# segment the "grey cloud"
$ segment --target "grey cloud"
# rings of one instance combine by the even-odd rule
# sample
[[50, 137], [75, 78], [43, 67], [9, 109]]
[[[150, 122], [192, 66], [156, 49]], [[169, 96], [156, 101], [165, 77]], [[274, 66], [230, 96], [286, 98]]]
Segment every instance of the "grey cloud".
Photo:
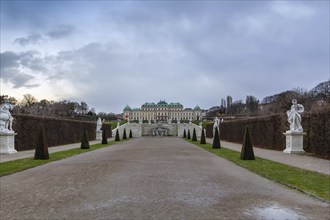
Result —
[[1, 66], [0, 71], [1, 69], [1, 77], [5, 82], [9, 82], [12, 83], [14, 88], [22, 88], [20, 87], [30, 88], [40, 86], [36, 83], [32, 83], [30, 82], [36, 78], [32, 75], [25, 73], [24, 73], [22, 69], [26, 68], [31, 70], [33, 71], [37, 69], [38, 68], [33, 68], [33, 63], [37, 61], [33, 60], [35, 59], [34, 55], [37, 52], [31, 51], [21, 53], [9, 52], [8, 51], [0, 54]]
[[74, 33], [75, 29], [73, 26], [69, 25], [60, 25], [48, 32], [43, 34], [36, 33], [30, 34], [25, 37], [20, 37], [15, 39], [14, 42], [22, 46], [33, 45], [38, 44], [42, 41], [41, 40], [45, 39], [44, 36], [48, 36], [51, 39], [55, 40], [67, 37]]
[[55, 28], [55, 29], [50, 31], [46, 33], [46, 35], [53, 39], [58, 39], [63, 38], [69, 36], [74, 33], [75, 29], [73, 26], [69, 25], [60, 25]]
[[39, 34], [31, 34], [26, 37], [16, 38], [14, 41], [14, 43], [17, 43], [21, 45], [21, 46], [25, 46], [31, 44], [38, 44], [42, 38], [43, 37]]
[[12, 76], [9, 81], [14, 84], [14, 88], [20, 88], [22, 87], [27, 88], [31, 88], [41, 86], [38, 84], [33, 84], [28, 81], [32, 81], [30, 80], [34, 79], [34, 77], [30, 75], [19, 72], [18, 72]]
[[[104, 101], [103, 106], [109, 106], [109, 111], [120, 112], [125, 105], [139, 106], [146, 101], [156, 101], [164, 98], [170, 101], [179, 101], [189, 107], [199, 104], [205, 108], [218, 104], [220, 98], [231, 94], [234, 99], [245, 99], [245, 95], [254, 95], [261, 99], [266, 96], [299, 86], [311, 88], [321, 80], [327, 78], [329, 59], [329, 15], [327, 2], [285, 1], [246, 2], [242, 1], [187, 1], [129, 1], [120, 4], [106, 1], [101, 3], [102, 7], [96, 3], [84, 2], [85, 6], [90, 5], [92, 9], [86, 11], [96, 13], [97, 16], [74, 17], [91, 23], [80, 25], [62, 15], [62, 10], [69, 12], [73, 8], [64, 8], [55, 12], [61, 15], [58, 22], [63, 25], [68, 21], [76, 26], [64, 25], [56, 26], [52, 23], [47, 26], [55, 29], [40, 32], [45, 39], [59, 39], [73, 35], [77, 29], [87, 32], [86, 39], [93, 42], [74, 50], [66, 49], [53, 56], [42, 57], [36, 54], [26, 54], [10, 65], [22, 65], [34, 71], [43, 72], [51, 80], [70, 80], [83, 94], [81, 99], [97, 107], [99, 101], [95, 98], [105, 93], [110, 102]], [[86, 12], [82, 8], [81, 13]], [[77, 6], [75, 2], [70, 3]]]

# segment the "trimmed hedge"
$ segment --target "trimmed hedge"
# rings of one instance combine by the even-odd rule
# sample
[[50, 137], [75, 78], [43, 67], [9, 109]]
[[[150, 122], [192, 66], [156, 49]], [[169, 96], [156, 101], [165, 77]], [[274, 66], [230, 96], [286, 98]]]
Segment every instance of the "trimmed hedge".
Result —
[[[96, 136], [96, 122], [91, 122], [72, 120], [57, 118], [34, 116], [30, 115], [18, 114], [13, 114], [14, 120], [13, 125], [13, 129], [17, 134], [15, 137], [15, 149], [19, 151], [25, 150], [29, 150], [34, 149], [33, 143], [37, 132], [38, 132], [38, 125], [43, 124], [44, 128], [45, 128], [48, 146], [55, 146], [81, 142], [83, 129], [86, 128], [88, 133], [89, 140], [95, 140]], [[107, 134], [108, 138], [112, 137], [111, 126], [110, 124], [103, 124], [103, 128], [107, 130]]]
[[[282, 151], [285, 149], [285, 139], [284, 132], [289, 129], [289, 125], [287, 121], [287, 116], [284, 114], [277, 114], [268, 116], [234, 120], [222, 122], [220, 126], [220, 139], [223, 140], [242, 144], [245, 130], [248, 125], [253, 146], [268, 149]], [[326, 159], [330, 159], [330, 111], [325, 112], [311, 113], [304, 113], [302, 116], [302, 124], [305, 134], [304, 138], [304, 150], [309, 153], [311, 153], [318, 157]], [[206, 124], [206, 137], [212, 138], [213, 134], [213, 124]]]

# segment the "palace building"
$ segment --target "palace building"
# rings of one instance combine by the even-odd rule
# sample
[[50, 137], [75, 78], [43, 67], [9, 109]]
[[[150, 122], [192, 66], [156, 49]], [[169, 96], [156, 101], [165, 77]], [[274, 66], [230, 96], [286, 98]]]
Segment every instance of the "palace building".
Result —
[[160, 100], [157, 104], [153, 103], [149, 103], [147, 102], [142, 105], [141, 108], [131, 108], [127, 105], [124, 109], [124, 115], [123, 113], [124, 120], [131, 121], [154, 121], [152, 122], [159, 121], [166, 121], [173, 120], [177, 121], [184, 120], [201, 120], [201, 115], [202, 111], [198, 104], [194, 109], [188, 108], [184, 108], [182, 104], [178, 103], [168, 103], [164, 100]]

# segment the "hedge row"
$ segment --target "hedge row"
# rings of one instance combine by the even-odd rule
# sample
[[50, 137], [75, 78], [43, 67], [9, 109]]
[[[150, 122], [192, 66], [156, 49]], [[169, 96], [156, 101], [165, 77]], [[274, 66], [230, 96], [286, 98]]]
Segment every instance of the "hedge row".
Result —
[[[222, 140], [239, 143], [242, 143], [244, 135], [245, 127], [248, 126], [250, 131], [252, 144], [257, 147], [281, 151], [285, 149], [285, 137], [283, 133], [290, 128], [285, 114], [277, 114], [268, 116], [222, 122], [220, 128], [220, 136]], [[305, 134], [304, 138], [304, 150], [309, 153], [311, 153], [318, 157], [330, 159], [330, 111], [315, 114], [302, 114], [302, 124]], [[206, 136], [211, 139], [213, 135], [213, 124], [206, 124]]]
[[[17, 134], [15, 137], [15, 149], [19, 151], [26, 150], [34, 149], [34, 144], [37, 134], [39, 126], [43, 125], [45, 129], [48, 145], [49, 146], [55, 146], [81, 142], [82, 135], [83, 133], [83, 129], [86, 128], [89, 136], [89, 140], [95, 140], [96, 130], [96, 122], [89, 122], [56, 118], [44, 117], [27, 115], [19, 114], [13, 114], [14, 120], [13, 125], [13, 129]], [[107, 130], [107, 136], [110, 138], [112, 135], [111, 128], [111, 124], [104, 124], [103, 128]]]

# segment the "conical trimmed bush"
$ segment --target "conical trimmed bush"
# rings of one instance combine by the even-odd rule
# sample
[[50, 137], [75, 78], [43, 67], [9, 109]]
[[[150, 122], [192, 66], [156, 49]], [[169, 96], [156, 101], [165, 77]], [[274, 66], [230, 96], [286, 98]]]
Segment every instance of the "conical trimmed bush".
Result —
[[184, 128], [183, 137], [183, 138], [187, 138], [186, 131]]
[[193, 132], [192, 141], [197, 141], [196, 131], [194, 127]]
[[214, 134], [212, 148], [215, 149], [220, 149], [221, 147], [219, 135], [218, 129], [216, 126], [215, 131], [215, 133]]
[[126, 130], [127, 129], [124, 129], [123, 134], [123, 139], [127, 139]]
[[106, 129], [103, 129], [102, 138], [102, 142], [100, 143], [104, 144], [108, 144], [107, 136], [106, 131]]
[[188, 129], [187, 139], [191, 139], [190, 130]]
[[241, 159], [244, 160], [255, 160], [255, 158], [252, 143], [251, 145], [251, 140], [249, 131], [248, 127], [246, 127], [244, 137], [243, 143], [241, 151]]
[[35, 144], [35, 152], [34, 159], [38, 159], [45, 160], [49, 159], [48, 145], [47, 142], [44, 128], [42, 125], [39, 129], [37, 137]]
[[115, 141], [120, 141], [120, 138], [118, 128], [116, 131]]
[[132, 135], [132, 130], [130, 128], [129, 137], [130, 138], [134, 137]]
[[203, 128], [202, 127], [202, 132], [200, 142], [200, 144], [206, 144], [205, 133]]
[[82, 138], [81, 145], [81, 149], [88, 149], [90, 148], [88, 136], [87, 130], [88, 129], [84, 128], [83, 136]]

